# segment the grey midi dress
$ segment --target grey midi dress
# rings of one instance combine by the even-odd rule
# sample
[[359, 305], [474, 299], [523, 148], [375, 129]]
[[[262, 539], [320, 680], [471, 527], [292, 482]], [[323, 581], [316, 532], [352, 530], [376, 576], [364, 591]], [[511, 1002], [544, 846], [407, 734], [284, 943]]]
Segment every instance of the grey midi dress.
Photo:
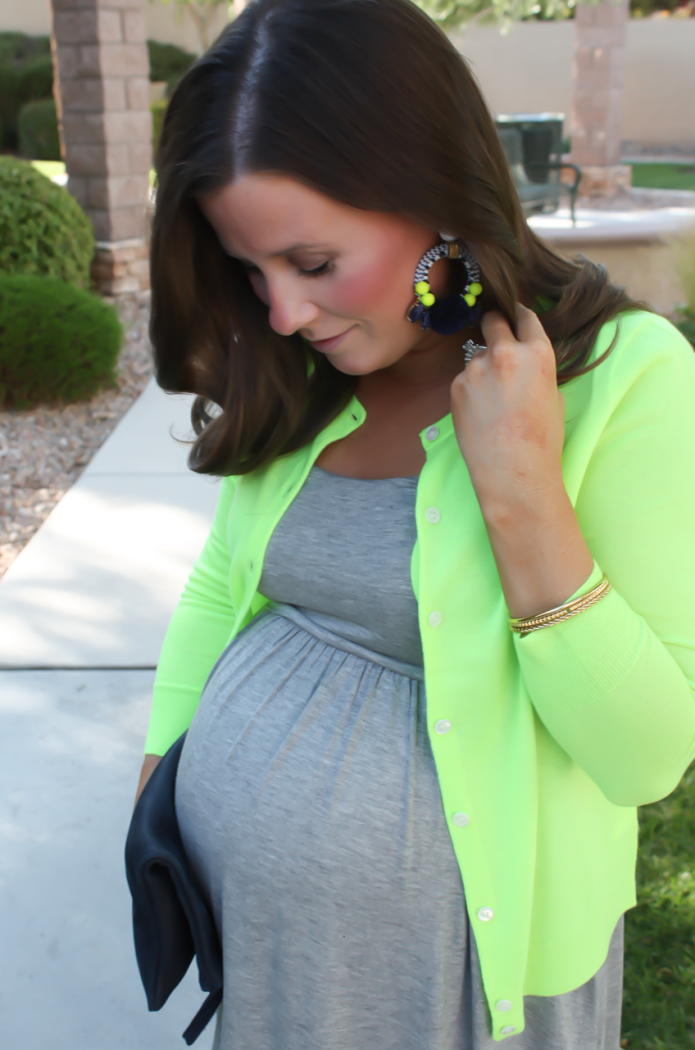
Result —
[[[420, 636], [409, 567], [416, 536], [414, 511], [417, 477], [368, 481], [337, 477], [315, 466], [269, 541], [259, 590], [272, 602], [230, 643], [211, 672], [183, 747], [176, 788], [177, 813], [186, 850], [213, 909], [224, 952], [224, 998], [216, 1019], [214, 1050], [492, 1050], [491, 1023], [460, 872], [444, 817], [435, 765], [428, 738]], [[509, 1050], [619, 1050], [624, 924], [620, 918], [602, 968], [582, 987], [555, 997], [524, 997], [526, 1029], [504, 1041]]]

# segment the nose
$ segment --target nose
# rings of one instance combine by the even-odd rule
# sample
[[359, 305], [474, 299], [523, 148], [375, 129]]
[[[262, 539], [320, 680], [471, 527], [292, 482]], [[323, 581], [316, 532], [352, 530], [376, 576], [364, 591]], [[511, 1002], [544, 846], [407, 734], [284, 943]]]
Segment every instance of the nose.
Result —
[[307, 295], [307, 289], [294, 280], [288, 279], [273, 282], [269, 281], [267, 287], [269, 306], [269, 322], [272, 328], [280, 335], [291, 335], [303, 328], [309, 328], [319, 315], [319, 309]]

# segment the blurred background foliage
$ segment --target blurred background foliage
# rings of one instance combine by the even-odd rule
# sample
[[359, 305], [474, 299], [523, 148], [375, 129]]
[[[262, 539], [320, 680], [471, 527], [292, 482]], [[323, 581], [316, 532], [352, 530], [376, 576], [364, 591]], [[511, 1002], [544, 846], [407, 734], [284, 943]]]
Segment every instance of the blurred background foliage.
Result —
[[[577, 0], [416, 0], [419, 6], [444, 28], [448, 30], [463, 28], [472, 23], [498, 23], [502, 32], [508, 32], [515, 22], [531, 20], [563, 20], [574, 16]], [[675, 13], [684, 17], [695, 17], [695, 7], [692, 0], [638, 0], [631, 0], [631, 16], [636, 17], [648, 17], [658, 14], [670, 15]], [[601, 0], [580, 0], [594, 5]]]

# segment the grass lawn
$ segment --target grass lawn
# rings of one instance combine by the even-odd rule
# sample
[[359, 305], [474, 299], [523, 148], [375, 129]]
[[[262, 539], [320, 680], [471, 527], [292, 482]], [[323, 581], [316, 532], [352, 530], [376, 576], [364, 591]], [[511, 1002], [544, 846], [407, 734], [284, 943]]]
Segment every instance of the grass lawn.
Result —
[[632, 185], [636, 187], [695, 191], [695, 165], [683, 163], [632, 163]]
[[52, 178], [57, 175], [65, 174], [65, 166], [64, 162], [60, 161], [35, 160], [31, 162], [37, 170], [48, 178]]
[[[65, 164], [61, 161], [48, 161], [36, 160], [31, 162], [34, 167], [48, 178], [52, 178], [57, 175], [61, 175], [65, 173]], [[155, 172], [151, 168], [149, 176], [150, 187], [154, 186]]]
[[625, 914], [625, 971], [621, 1046], [634, 1050], [691, 1050], [695, 1045], [695, 767], [693, 763], [676, 790], [666, 799], [640, 809], [640, 846], [637, 868], [638, 906]]

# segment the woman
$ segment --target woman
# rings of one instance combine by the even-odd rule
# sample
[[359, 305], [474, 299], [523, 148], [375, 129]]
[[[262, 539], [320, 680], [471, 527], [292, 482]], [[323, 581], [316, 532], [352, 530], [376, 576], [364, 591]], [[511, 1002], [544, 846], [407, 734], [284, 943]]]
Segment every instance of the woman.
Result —
[[211, 903], [223, 942], [226, 983], [214, 1041], [218, 1050], [481, 1050], [503, 1040], [519, 1050], [617, 1050], [620, 1033], [623, 913], [635, 904], [636, 809], [673, 791], [695, 752], [694, 516], [695, 364], [690, 347], [668, 323], [631, 300], [588, 260], [563, 261], [540, 243], [525, 224], [491, 117], [463, 60], [437, 27], [407, 0], [255, 0], [181, 81], [169, 106], [158, 159], [158, 194], [152, 241], [152, 338], [162, 387], [197, 393], [192, 469], [222, 476], [216, 520], [169, 627], [159, 664], [141, 785], [169, 746], [188, 728], [177, 779], [177, 815], [192, 866]]

